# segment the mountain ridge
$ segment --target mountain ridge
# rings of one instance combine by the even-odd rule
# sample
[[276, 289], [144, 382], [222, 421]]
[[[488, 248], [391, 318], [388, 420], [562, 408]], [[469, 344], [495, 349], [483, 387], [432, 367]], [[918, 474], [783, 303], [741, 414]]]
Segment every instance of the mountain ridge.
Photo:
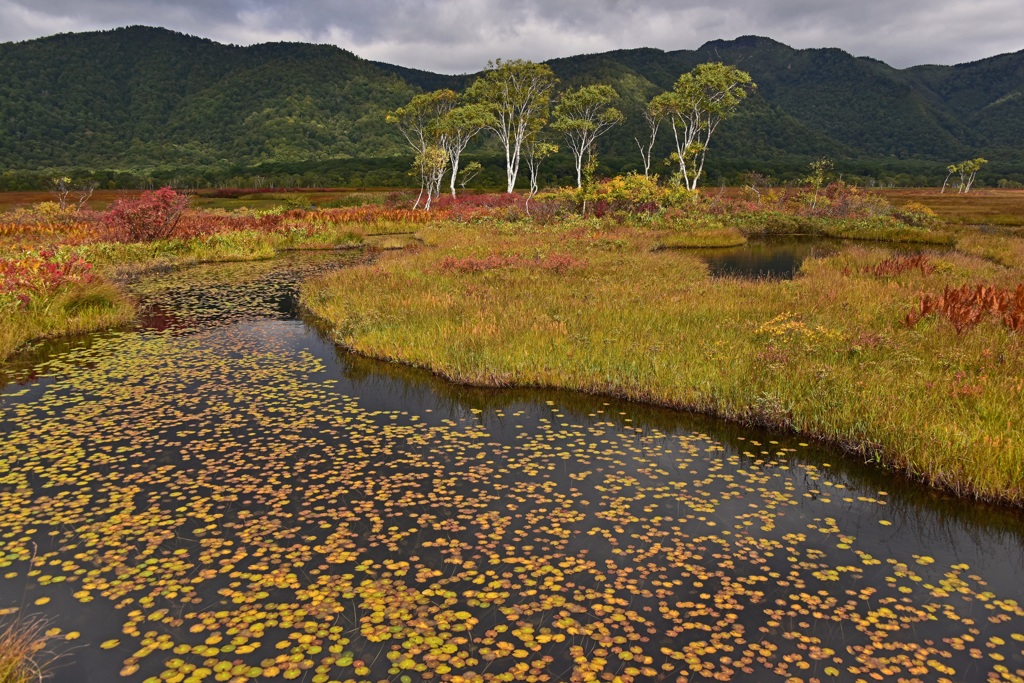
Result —
[[[331, 45], [276, 41], [242, 48], [155, 27], [134, 26], [104, 31], [59, 34], [27, 41], [0, 43], [0, 171], [71, 167], [98, 168], [212, 167], [401, 157], [409, 154], [397, 132], [384, 122], [384, 114], [425, 90], [466, 87], [477, 74], [449, 75], [362, 59], [350, 51]], [[850, 164], [943, 165], [966, 157], [987, 156], [1008, 175], [1024, 174], [1024, 50], [951, 66], [923, 65], [898, 69], [871, 57], [856, 57], [838, 48], [792, 48], [769, 37], [750, 35], [708, 41], [695, 50], [625, 49], [547, 60], [564, 87], [604, 81], [618, 90], [627, 122], [600, 140], [601, 154], [625, 167], [640, 164], [633, 138], [643, 134], [642, 107], [655, 93], [668, 89], [679, 75], [706, 61], [723, 61], [750, 72], [759, 89], [715, 137], [709, 158], [723, 173], [766, 166], [796, 167], [815, 157], [829, 156]], [[494, 149], [484, 142], [476, 147], [480, 155]], [[668, 135], [661, 138], [667, 156]]]

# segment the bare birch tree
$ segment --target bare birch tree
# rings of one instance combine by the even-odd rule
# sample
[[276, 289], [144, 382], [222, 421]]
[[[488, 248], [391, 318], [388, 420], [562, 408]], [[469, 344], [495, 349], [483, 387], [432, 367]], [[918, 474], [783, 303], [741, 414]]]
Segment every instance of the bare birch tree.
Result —
[[539, 172], [541, 164], [550, 156], [557, 153], [559, 149], [557, 145], [540, 140], [537, 135], [531, 135], [524, 144], [524, 156], [530, 175], [530, 189], [527, 201], [527, 208], [530, 200], [537, 194], [539, 187]]
[[649, 131], [649, 137], [642, 143], [639, 139], [635, 138], [642, 157], [645, 178], [650, 178], [650, 169], [652, 162], [652, 156], [657, 136], [660, 130], [660, 125], [671, 109], [671, 97], [669, 93], [663, 93], [654, 97], [644, 110], [643, 115]]

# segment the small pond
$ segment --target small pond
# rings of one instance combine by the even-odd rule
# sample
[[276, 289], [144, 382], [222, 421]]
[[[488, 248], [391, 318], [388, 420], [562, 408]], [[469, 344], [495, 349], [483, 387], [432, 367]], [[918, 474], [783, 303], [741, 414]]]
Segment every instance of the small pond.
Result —
[[[829, 256], [858, 243], [846, 240], [803, 236], [782, 236], [778, 237], [751, 238], [746, 244], [734, 247], [695, 250], [708, 265], [710, 274], [717, 277], [734, 277], [750, 279], [792, 279], [798, 273], [803, 262], [808, 258]], [[923, 251], [936, 251], [935, 245], [900, 245], [892, 251], [903, 253], [917, 253]], [[872, 246], [872, 242], [859, 242], [865, 246]], [[948, 248], [940, 248], [940, 252]]]
[[1016, 513], [952, 501], [891, 480], [800, 439], [645, 406], [560, 392], [482, 390], [453, 386], [422, 372], [347, 355], [296, 316], [295, 282], [354, 257], [311, 253], [271, 262], [198, 267], [137, 283], [148, 313], [142, 327], [44, 347], [7, 366], [9, 381], [0, 391], [0, 611], [47, 617], [61, 659], [52, 676], [57, 683], [240, 681], [552, 681], [803, 680], [982, 681], [1024, 675], [1024, 522]]

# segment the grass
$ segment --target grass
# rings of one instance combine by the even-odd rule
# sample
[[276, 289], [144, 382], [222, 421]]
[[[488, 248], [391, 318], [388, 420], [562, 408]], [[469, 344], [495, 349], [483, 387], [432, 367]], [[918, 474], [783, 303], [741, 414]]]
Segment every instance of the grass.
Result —
[[896, 206], [903, 206], [910, 202], [920, 203], [930, 208], [942, 219], [954, 223], [969, 225], [981, 225], [1000, 226], [1012, 228], [1024, 227], [1024, 190], [981, 189], [975, 190], [968, 194], [957, 194], [955, 188], [948, 189], [944, 194], [935, 189], [904, 189], [880, 191], [880, 193]]
[[962, 235], [958, 240], [956, 246], [957, 250], [982, 257], [1009, 268], [1019, 269], [1024, 267], [1024, 239], [1005, 236], [978, 234], [973, 232]]
[[713, 248], [722, 248], [740, 246], [747, 242], [747, 238], [736, 228], [721, 228], [715, 229], [688, 231], [675, 231], [658, 240], [655, 247], [660, 249]]
[[[343, 270], [305, 284], [302, 303], [338, 342], [359, 353], [427, 368], [456, 382], [494, 386], [522, 385], [560, 387], [628, 398], [798, 431], [842, 446], [884, 466], [960, 495], [1013, 503], [1024, 503], [1024, 340], [993, 320], [959, 335], [947, 322], [931, 316], [910, 329], [902, 322], [926, 292], [940, 293], [944, 287], [975, 283], [1012, 287], [1024, 279], [1023, 272], [975, 255], [956, 252], [928, 256], [934, 266], [882, 277], [871, 272], [890, 252], [869, 246], [853, 247], [833, 256], [806, 261], [799, 278], [785, 282], [712, 279], [700, 258], [682, 251], [650, 249], [660, 237], [626, 229], [612, 237], [570, 226], [438, 225], [420, 231], [429, 248], [382, 257], [377, 263]], [[1000, 250], [999, 244], [980, 234], [970, 242], [974, 251]], [[556, 257], [573, 266], [561, 269], [544, 268], [543, 264]]]
[[25, 343], [36, 340], [77, 334], [124, 325], [135, 317], [134, 304], [119, 287], [98, 278], [90, 283], [76, 284], [45, 297], [33, 298], [28, 306], [7, 310], [0, 319], [0, 360], [7, 358]]
[[99, 242], [76, 247], [75, 251], [94, 264], [99, 271], [116, 279], [122, 279], [144, 272], [204, 263], [265, 260], [278, 256], [283, 250], [355, 248], [373, 240], [365, 237], [359, 227], [349, 227], [341, 229], [311, 231], [295, 230], [277, 233], [268, 233], [251, 230], [244, 230], [184, 239], [174, 239], [135, 243]]
[[46, 650], [48, 638], [45, 633], [45, 622], [36, 619], [10, 621], [0, 632], [0, 683], [40, 683], [46, 676], [47, 665], [54, 659]]

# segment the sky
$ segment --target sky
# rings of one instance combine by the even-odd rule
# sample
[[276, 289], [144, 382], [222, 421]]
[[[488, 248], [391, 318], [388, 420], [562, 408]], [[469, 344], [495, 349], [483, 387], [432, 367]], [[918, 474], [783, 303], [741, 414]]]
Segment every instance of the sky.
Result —
[[875, 57], [899, 68], [922, 64], [955, 64], [1024, 49], [1024, 8], [1019, 0], [0, 0], [0, 42], [25, 40], [58, 33], [112, 29], [128, 25], [158, 26], [230, 44], [247, 45], [264, 42], [293, 41], [334, 44], [367, 59], [445, 73], [476, 73], [492, 58], [540, 60], [627, 48], [695, 49], [707, 41], [749, 35], [767, 36], [796, 48], [839, 47], [857, 56]]

